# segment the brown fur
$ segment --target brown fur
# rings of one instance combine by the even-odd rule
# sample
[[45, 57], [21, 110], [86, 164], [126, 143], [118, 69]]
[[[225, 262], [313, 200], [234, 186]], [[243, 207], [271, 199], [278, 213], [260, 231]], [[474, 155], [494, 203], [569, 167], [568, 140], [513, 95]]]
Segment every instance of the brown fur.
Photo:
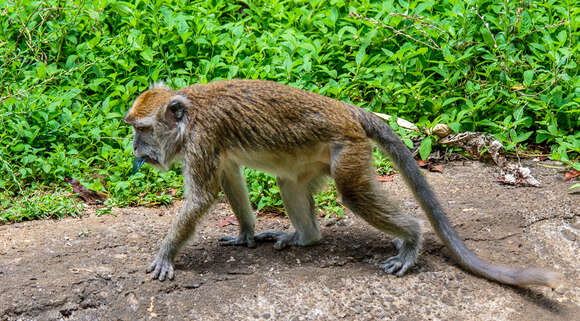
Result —
[[145, 92], [136, 99], [133, 106], [130, 110], [125, 116], [125, 122], [131, 123], [137, 120], [150, 116], [158, 110], [159, 106], [164, 104], [172, 98], [174, 94], [174, 92], [168, 88], [164, 87], [155, 87]]
[[[425, 180], [407, 148], [388, 126], [373, 115], [357, 107], [313, 93], [271, 82], [255, 80], [231, 80], [193, 86], [174, 91], [164, 87], [154, 87], [139, 96], [125, 117], [125, 121], [135, 127], [134, 151], [135, 157], [145, 157], [151, 163], [166, 169], [177, 155], [183, 159], [186, 202], [174, 222], [149, 270], [157, 279], [173, 278], [173, 261], [177, 253], [193, 232], [201, 216], [207, 212], [221, 187], [240, 222], [240, 235], [221, 238], [222, 245], [243, 245], [254, 247], [255, 241], [274, 240], [278, 249], [293, 245], [304, 246], [314, 244], [321, 238], [315, 216], [312, 195], [324, 176], [332, 176], [346, 206], [375, 227], [397, 237], [394, 241], [399, 253], [380, 265], [387, 272], [401, 276], [414, 264], [421, 246], [420, 228], [416, 219], [403, 213], [391, 203], [377, 185], [372, 164], [372, 140], [376, 141], [401, 172], [426, 213], [438, 234], [464, 268], [489, 279], [508, 284], [558, 286], [560, 274], [536, 269], [520, 270], [495, 266], [484, 262], [468, 250], [449, 224], [437, 199]], [[241, 164], [275, 174], [287, 212], [295, 228], [294, 234], [271, 230], [254, 236], [255, 217], [249, 204], [246, 186], [240, 171]]]

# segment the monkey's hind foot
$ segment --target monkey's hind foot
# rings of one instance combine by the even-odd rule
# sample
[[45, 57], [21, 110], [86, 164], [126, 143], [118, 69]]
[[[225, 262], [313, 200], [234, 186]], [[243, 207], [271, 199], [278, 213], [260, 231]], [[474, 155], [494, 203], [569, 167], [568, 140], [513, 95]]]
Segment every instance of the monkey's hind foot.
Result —
[[397, 255], [389, 258], [380, 264], [381, 269], [385, 272], [389, 274], [394, 274], [399, 277], [405, 274], [409, 268], [410, 268], [415, 264], [417, 257], [417, 249], [415, 245], [409, 244], [398, 238], [396, 238], [391, 241], [398, 251]]
[[272, 241], [277, 242], [273, 245], [275, 249], [280, 250], [284, 249], [290, 246], [304, 246], [313, 245], [318, 240], [306, 241], [302, 240], [302, 239], [298, 233], [294, 232], [291, 233], [279, 231], [267, 231], [255, 235], [255, 240], [265, 242]]
[[172, 280], [174, 277], [174, 266], [170, 259], [166, 258], [160, 258], [158, 255], [153, 262], [146, 270], [147, 274], [153, 272], [152, 278], [157, 279], [163, 282], [166, 278]]
[[221, 237], [219, 241], [221, 246], [246, 246], [249, 248], [254, 248], [256, 247], [256, 243], [254, 238], [253, 233], [243, 233], [243, 232], [239, 234], [241, 235], [235, 236], [227, 236]]

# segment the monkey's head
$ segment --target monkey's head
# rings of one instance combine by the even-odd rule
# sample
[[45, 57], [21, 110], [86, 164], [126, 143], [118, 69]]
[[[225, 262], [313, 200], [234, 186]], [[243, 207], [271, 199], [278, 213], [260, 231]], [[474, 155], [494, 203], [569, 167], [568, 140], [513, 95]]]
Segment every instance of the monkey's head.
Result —
[[176, 156], [180, 154], [186, 127], [188, 110], [191, 103], [189, 99], [177, 93], [164, 85], [157, 85], [142, 93], [135, 101], [124, 117], [124, 122], [134, 127], [133, 152], [134, 156], [162, 169], [167, 170]]

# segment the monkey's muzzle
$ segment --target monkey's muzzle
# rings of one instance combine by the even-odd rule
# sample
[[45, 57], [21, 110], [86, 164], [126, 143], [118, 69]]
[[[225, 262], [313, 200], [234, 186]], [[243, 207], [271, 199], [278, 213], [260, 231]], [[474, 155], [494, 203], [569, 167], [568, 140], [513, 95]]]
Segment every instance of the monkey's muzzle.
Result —
[[129, 176], [131, 176], [137, 173], [143, 165], [147, 159], [146, 157], [136, 157], [133, 162], [133, 166], [130, 172]]

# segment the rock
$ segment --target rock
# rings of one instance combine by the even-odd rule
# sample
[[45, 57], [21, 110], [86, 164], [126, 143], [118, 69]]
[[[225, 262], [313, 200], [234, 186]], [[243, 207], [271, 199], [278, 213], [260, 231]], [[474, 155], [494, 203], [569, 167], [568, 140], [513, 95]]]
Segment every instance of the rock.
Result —
[[189, 284], [182, 286], [187, 289], [193, 289], [198, 288], [200, 287], [200, 283], [193, 283]]
[[439, 137], [445, 137], [451, 134], [452, 132], [451, 128], [447, 125], [443, 124], [437, 124], [433, 127], [432, 132], [433, 134]]
[[565, 239], [572, 241], [575, 241], [577, 237], [576, 234], [571, 231], [567, 229], [564, 229], [561, 231]]

